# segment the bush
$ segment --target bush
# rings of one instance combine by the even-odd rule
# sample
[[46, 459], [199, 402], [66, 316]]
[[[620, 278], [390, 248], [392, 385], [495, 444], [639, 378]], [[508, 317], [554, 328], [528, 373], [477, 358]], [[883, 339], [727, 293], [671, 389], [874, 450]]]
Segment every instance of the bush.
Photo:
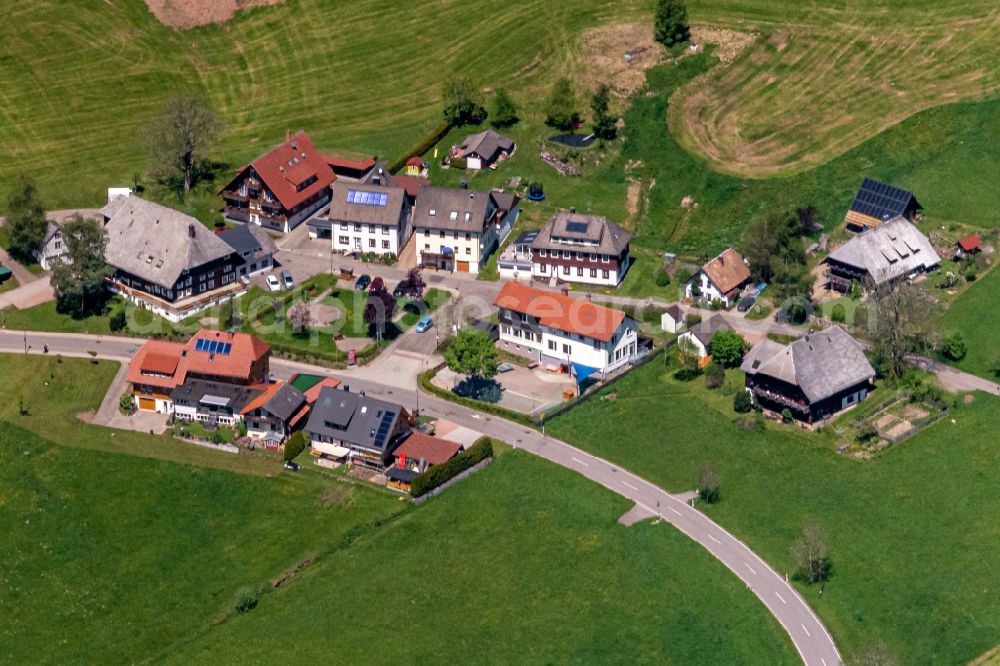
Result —
[[741, 391], [735, 395], [733, 401], [734, 412], [744, 414], [750, 412], [753, 408], [753, 402], [751, 394], [747, 391]]
[[239, 613], [246, 613], [251, 611], [258, 605], [258, 598], [255, 590], [248, 585], [239, 589], [235, 597], [234, 606], [235, 610]]
[[468, 449], [445, 463], [431, 467], [413, 478], [410, 493], [413, 498], [419, 497], [434, 489], [482, 461], [493, 456], [492, 440], [487, 437], [481, 437]]
[[659, 287], [665, 287], [669, 285], [671, 281], [669, 275], [666, 270], [661, 267], [658, 270], [655, 276], [655, 284]]
[[401, 169], [409, 158], [415, 156], [421, 156], [429, 150], [443, 138], [451, 128], [451, 124], [446, 121], [444, 121], [432, 129], [420, 139], [420, 141], [405, 152], [387, 167], [388, 173], [395, 173]]
[[946, 358], [955, 361], [960, 361], [966, 356], [967, 348], [964, 338], [959, 331], [948, 336], [945, 340], [942, 352]]
[[287, 441], [284, 446], [283, 456], [285, 461], [292, 461], [302, 453], [306, 446], [306, 436], [305, 432], [300, 430], [295, 432]]
[[461, 157], [455, 157], [450, 159], [449, 166], [454, 168], [463, 170], [468, 168], [467, 158]]
[[686, 283], [691, 279], [692, 275], [690, 271], [686, 268], [682, 268], [676, 272], [675, 277], [678, 282], [682, 284]]
[[725, 377], [725, 368], [720, 364], [713, 361], [705, 369], [705, 377], [707, 389], [716, 389], [724, 383]]
[[977, 278], [976, 272], [974, 268], [970, 268], [965, 271], [964, 276], [967, 282], [974, 282]]
[[130, 415], [134, 413], [136, 409], [132, 393], [128, 392], [124, 392], [120, 398], [119, 405], [119, 411], [125, 415]]
[[791, 423], [793, 420], [793, 416], [790, 408], [785, 407], [781, 413], [782, 419], [784, 423]]
[[871, 421], [861, 418], [857, 418], [854, 423], [854, 426], [857, 440], [862, 443], [870, 441], [878, 436], [878, 431], [875, 425]]
[[832, 309], [830, 314], [830, 318], [833, 322], [838, 323], [844, 323], [846, 320], [846, 311], [845, 307], [841, 304], [836, 304]]
[[687, 328], [691, 329], [690, 328], [702, 322], [702, 317], [700, 314], [693, 312], [689, 312], [685, 317], [684, 322]]
[[991, 373], [996, 377], [1000, 378], [1000, 354], [996, 354], [998, 355], [993, 356], [989, 363], [989, 368]]
[[753, 414], [739, 417], [736, 421], [737, 425], [745, 430], [755, 432], [760, 432], [765, 431], [766, 427], [763, 415], [758, 412]]
[[805, 305], [799, 302], [793, 302], [786, 307], [784, 312], [786, 321], [794, 325], [797, 325], [805, 323], [808, 317], [808, 311]]
[[119, 310], [112, 315], [109, 321], [109, 330], [114, 333], [123, 330], [127, 325], [126, 315], [124, 310]]

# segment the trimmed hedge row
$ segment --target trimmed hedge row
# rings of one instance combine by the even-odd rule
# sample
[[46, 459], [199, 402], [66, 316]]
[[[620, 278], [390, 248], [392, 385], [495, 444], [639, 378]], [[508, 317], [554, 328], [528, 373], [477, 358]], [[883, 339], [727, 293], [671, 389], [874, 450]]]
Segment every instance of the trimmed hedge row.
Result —
[[486, 437], [482, 437], [468, 449], [445, 463], [431, 467], [414, 477], [411, 483], [411, 496], [417, 498], [438, 487], [461, 473], [493, 455], [492, 439]]
[[483, 412], [504, 418], [531, 427], [539, 426], [541, 422], [534, 419], [525, 414], [514, 411], [495, 404], [483, 402], [473, 399], [459, 396], [449, 390], [441, 388], [433, 384], [431, 380], [445, 365], [441, 364], [419, 375], [418, 382], [421, 389], [443, 399]]
[[421, 156], [425, 153], [443, 138], [451, 128], [451, 124], [447, 121], [443, 121], [433, 128], [416, 144], [403, 154], [387, 167], [389, 173], [394, 174], [405, 166], [406, 161], [415, 156]]

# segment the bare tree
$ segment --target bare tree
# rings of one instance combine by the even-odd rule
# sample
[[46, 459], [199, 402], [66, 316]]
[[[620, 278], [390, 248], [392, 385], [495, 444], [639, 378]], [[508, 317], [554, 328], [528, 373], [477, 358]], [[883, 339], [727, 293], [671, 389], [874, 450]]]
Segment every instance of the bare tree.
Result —
[[867, 334], [872, 344], [875, 364], [883, 374], [894, 377], [900, 377], [905, 370], [905, 361], [908, 354], [924, 352], [935, 347], [939, 339], [938, 318], [932, 298], [913, 284], [892, 285], [884, 283], [877, 286], [870, 282], [867, 316]]
[[200, 98], [176, 93], [167, 99], [162, 114], [152, 124], [147, 133], [147, 151], [154, 164], [153, 169], [156, 175], [166, 178], [181, 177], [184, 193], [189, 192], [196, 181], [204, 147], [214, 138], [221, 126], [214, 111]]
[[798, 574], [801, 580], [811, 584], [827, 580], [830, 572], [830, 561], [828, 555], [828, 546], [826, 536], [816, 521], [808, 520], [804, 523], [802, 535], [792, 544], [791, 554], [799, 569]]
[[714, 465], [708, 464], [704, 464], [699, 469], [697, 475], [697, 488], [700, 499], [710, 504], [717, 502], [720, 496], [719, 485], [719, 474], [717, 469]]
[[297, 334], [301, 334], [309, 328], [313, 321], [310, 306], [304, 302], [298, 302], [289, 309], [288, 318], [293, 327], [293, 331]]

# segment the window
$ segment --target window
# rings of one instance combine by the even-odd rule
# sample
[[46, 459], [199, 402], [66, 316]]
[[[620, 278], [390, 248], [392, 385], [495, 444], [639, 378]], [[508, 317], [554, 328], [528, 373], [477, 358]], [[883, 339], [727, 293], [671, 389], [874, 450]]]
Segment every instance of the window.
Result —
[[62, 245], [62, 241], [57, 240], [54, 244], [54, 249], [58, 250], [61, 249]]
[[471, 219], [471, 214], [470, 212], [466, 212], [464, 216], [464, 220], [468, 223]]
[[382, 226], [381, 228], [383, 236], [384, 235], [388, 235], [389, 233], [389, 226]]
[[602, 274], [603, 279], [609, 279], [610, 275], [608, 270], [604, 270], [603, 269]]
[[432, 217], [436, 216], [436, 210], [432, 208], [433, 209], [430, 209], [428, 214], [431, 218]]
[[446, 232], [443, 230], [441, 230], [439, 234], [440, 238], [445, 238], [446, 236]]
[[571, 253], [567, 250], [562, 250], [561, 252], [562, 258], [566, 258], [566, 259], [570, 258]]
[[571, 351], [571, 347], [568, 343], [563, 343], [562, 348], [563, 353], [568, 355]]
[[354, 231], [361, 232], [362, 230], [362, 224], [360, 223], [354, 223]]
[[562, 268], [563, 270], [562, 271], [563, 275], [569, 275], [570, 273], [570, 267], [568, 266], [563, 266]]
[[553, 340], [549, 340], [548, 343], [548, 348], [553, 351], [556, 351], [557, 347], [557, 343]]
[[467, 232], [465, 235], [465, 240], [471, 240], [471, 233]]
[[424, 229], [424, 235], [425, 237], [429, 237], [430, 235], [430, 229]]
[[547, 265], [543, 263], [537, 265], [538, 267], [539, 273], [544, 274], [547, 272]]
[[590, 277], [592, 278], [596, 278], [597, 276], [597, 269], [592, 269], [594, 268], [590, 269]]
[[451, 211], [449, 217], [450, 221], [454, 221], [458, 219], [458, 215], [457, 211]]
[[349, 226], [347, 222], [343, 221], [340, 224], [340, 229], [343, 230], [348, 230]]
[[605, 255], [602, 255], [601, 260], [603, 263], [609, 263], [610, 260], [609, 255]]
[[374, 238], [370, 238], [372, 239], [369, 239], [369, 247], [374, 247], [376, 246], [376, 242]]
[[429, 242], [424, 244], [424, 249], [427, 250], [431, 249], [430, 248]]
[[546, 257], [547, 250], [545, 249], [541, 249], [538, 251], [540, 257]]
[[467, 246], [465, 249], [465, 253], [466, 255], [470, 255], [472, 254], [471, 249], [472, 248]]
[[227, 275], [223, 275], [221, 278], [221, 284], [227, 284], [229, 281], [229, 276]]
[[339, 236], [338, 239], [338, 243], [344, 245], [348, 245], [350, 241], [348, 236]]
[[457, 231], [454, 231], [453, 234], [453, 238], [457, 240], [459, 237], [459, 235]]
[[226, 272], [230, 272], [232, 270], [232, 266], [230, 264], [226, 264], [224, 267], [224, 271]]
[[591, 253], [590, 256], [590, 260], [593, 261], [597, 261], [598, 257], [596, 253]]
[[584, 273], [583, 274], [583, 269], [582, 267], [578, 267], [577, 270], [577, 276], [582, 277]]
[[389, 249], [390, 247], [390, 241], [388, 240], [383, 240], [382, 243], [382, 248], [385, 249]]
[[576, 259], [580, 260], [584, 259], [584, 253], [579, 251], [578, 251], [574, 254], [576, 255]]

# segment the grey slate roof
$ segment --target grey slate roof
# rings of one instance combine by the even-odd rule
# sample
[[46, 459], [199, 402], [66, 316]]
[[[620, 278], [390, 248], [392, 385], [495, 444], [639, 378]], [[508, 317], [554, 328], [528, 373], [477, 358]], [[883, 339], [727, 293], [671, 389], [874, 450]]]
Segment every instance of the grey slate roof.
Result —
[[427, 228], [480, 233], [495, 213], [496, 205], [490, 192], [438, 187], [426, 187], [419, 193], [414, 207], [413, 222], [414, 228]]
[[731, 327], [723, 317], [717, 314], [713, 314], [708, 319], [704, 319], [700, 322], [690, 327], [689, 332], [701, 342], [707, 349], [715, 333], [721, 330], [732, 330]]
[[228, 244], [233, 250], [242, 255], [257, 256], [262, 254], [271, 255], [277, 253], [277, 248], [273, 240], [265, 230], [256, 224], [244, 224], [225, 230], [218, 234], [219, 238]]
[[323, 387], [311, 410], [306, 429], [309, 433], [329, 437], [356, 446], [385, 453], [391, 451], [398, 442], [387, 437], [381, 442], [377, 442], [377, 434], [384, 421], [390, 433], [396, 428], [402, 413], [402, 406], [337, 388]]
[[268, 412], [287, 423], [298, 411], [302, 407], [306, 400], [305, 395], [294, 387], [289, 383], [284, 383], [270, 398], [265, 404], [264, 407]]
[[107, 263], [116, 268], [168, 289], [173, 287], [184, 269], [191, 269], [233, 254], [233, 249], [195, 219], [178, 211], [145, 200], [136, 196], [125, 198], [106, 226], [108, 241], [105, 256]]
[[511, 192], [499, 191], [493, 191], [492, 195], [497, 205], [500, 209], [509, 211], [510, 210], [520, 203], [520, 198], [515, 194]]
[[43, 247], [49, 243], [56, 235], [61, 229], [57, 224], [51, 221], [48, 221], [47, 224], [46, 232], [41, 245]]
[[912, 223], [902, 217], [896, 218], [855, 236], [831, 252], [828, 259], [865, 271], [879, 284], [907, 275], [919, 270], [928, 270], [940, 264], [940, 258], [930, 242]]
[[99, 211], [101, 215], [107, 218], [112, 218], [130, 197], [119, 195], [114, 198]]
[[576, 247], [586, 248], [584, 251], [612, 255], [619, 255], [629, 243], [631, 235], [617, 224], [602, 216], [573, 213], [563, 211], [555, 213], [540, 231], [532, 244], [532, 249], [568, 249]]
[[481, 132], [467, 136], [460, 147], [464, 155], [477, 155], [490, 161], [494, 161], [501, 151], [509, 152], [514, 148], [515, 142], [510, 138], [488, 129]]
[[[398, 227], [404, 203], [405, 190], [386, 179], [387, 174], [382, 174], [382, 183], [335, 181], [331, 187], [331, 198], [329, 209], [322, 215], [333, 222], [342, 222], [370, 224]], [[378, 193], [387, 194], [386, 206], [368, 205], [348, 202], [348, 196], [351, 191]]]
[[223, 398], [229, 401], [225, 407], [238, 415], [241, 410], [263, 391], [259, 389], [247, 386], [196, 379], [187, 379], [184, 383], [171, 391], [171, 398], [174, 402], [184, 405], [197, 405], [208, 396]]
[[807, 335], [786, 346], [766, 339], [753, 348], [744, 359], [740, 369], [749, 374], [763, 374], [799, 387], [810, 402], [818, 402], [845, 389], [870, 380], [874, 377], [875, 371], [865, 356], [862, 345], [837, 325], [820, 332]]

